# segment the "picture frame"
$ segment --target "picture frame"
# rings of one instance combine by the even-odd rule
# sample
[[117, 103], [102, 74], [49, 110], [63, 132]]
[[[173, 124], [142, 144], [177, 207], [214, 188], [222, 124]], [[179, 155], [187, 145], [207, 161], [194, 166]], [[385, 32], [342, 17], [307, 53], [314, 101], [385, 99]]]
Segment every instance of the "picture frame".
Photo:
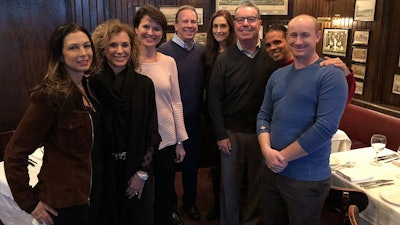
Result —
[[369, 30], [355, 30], [353, 36], [353, 45], [368, 45], [369, 41]]
[[363, 79], [363, 80], [365, 79], [366, 69], [366, 65], [364, 64], [352, 64], [351, 67], [352, 70], [355, 78]]
[[207, 34], [206, 32], [200, 32], [196, 33], [196, 34], [194, 38], [195, 41], [204, 45], [206, 44], [206, 40]]
[[[204, 45], [205, 45], [206, 41], [207, 33], [203, 32], [200, 32], [196, 33], [196, 34], [194, 38], [195, 41]], [[166, 41], [168, 41], [172, 39], [175, 33], [171, 32], [167, 33], [166, 34]]]
[[346, 57], [347, 50], [348, 36], [349, 29], [324, 28], [323, 39], [323, 44], [322, 53], [326, 55], [328, 55], [341, 56]]
[[367, 61], [367, 57], [368, 49], [366, 48], [353, 47], [352, 56], [352, 61], [366, 63]]
[[[260, 10], [260, 14], [263, 15], [288, 15], [288, 0], [253, 0], [254, 3], [256, 3]], [[240, 3], [244, 1], [242, 0], [216, 0], [216, 11], [222, 9], [227, 10], [233, 15], [235, 14], [235, 10]]]
[[376, 0], [356, 0], [355, 4], [354, 15], [354, 20], [357, 21], [374, 21], [375, 9], [376, 4]]
[[393, 82], [392, 93], [397, 94], [399, 94], [400, 96], [400, 76], [399, 74], [395, 74], [394, 77]]
[[356, 86], [355, 90], [355, 94], [362, 95], [363, 95], [363, 87], [364, 83], [359, 81], [355, 81]]
[[[174, 25], [175, 21], [175, 17], [177, 10], [178, 12], [179, 7], [175, 6], [160, 6], [159, 8], [160, 10], [165, 16], [167, 20], [167, 25], [171, 26]], [[203, 8], [195, 8], [196, 11], [198, 15], [198, 25], [203, 25], [204, 21], [203, 18], [204, 13], [203, 12]]]

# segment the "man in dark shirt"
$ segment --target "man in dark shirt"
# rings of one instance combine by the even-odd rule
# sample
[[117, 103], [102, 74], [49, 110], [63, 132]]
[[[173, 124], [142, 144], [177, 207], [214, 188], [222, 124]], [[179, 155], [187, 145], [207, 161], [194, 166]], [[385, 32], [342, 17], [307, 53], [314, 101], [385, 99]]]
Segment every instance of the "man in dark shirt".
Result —
[[[262, 196], [260, 167], [262, 163], [261, 151], [257, 140], [255, 123], [257, 114], [262, 101], [266, 84], [271, 74], [279, 66], [266, 54], [265, 47], [258, 35], [262, 23], [258, 7], [252, 2], [248, 1], [241, 4], [236, 10], [234, 27], [238, 39], [237, 43], [226, 50], [217, 57], [211, 76], [209, 92], [209, 111], [215, 131], [218, 147], [221, 152], [221, 198], [220, 221], [222, 225], [257, 224], [262, 216], [261, 202]], [[242, 181], [246, 171], [247, 183], [247, 190], [244, 209], [243, 213], [239, 213], [239, 201]], [[241, 221], [238, 214], [242, 214]]]

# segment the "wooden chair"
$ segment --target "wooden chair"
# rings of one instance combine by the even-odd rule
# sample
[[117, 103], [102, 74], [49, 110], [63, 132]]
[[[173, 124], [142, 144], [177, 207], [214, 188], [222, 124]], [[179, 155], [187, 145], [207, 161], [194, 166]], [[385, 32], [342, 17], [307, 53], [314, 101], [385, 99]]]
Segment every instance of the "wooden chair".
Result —
[[8, 131], [0, 133], [0, 161], [3, 161], [4, 154], [5, 148], [9, 141], [11, 137], [14, 132], [15, 131]]
[[332, 186], [326, 201], [324, 209], [322, 216], [322, 221], [331, 221], [328, 223], [324, 222], [320, 224], [351, 225], [358, 225], [360, 219], [358, 214], [367, 208], [368, 204], [368, 196], [362, 191], [358, 189], [344, 188]]

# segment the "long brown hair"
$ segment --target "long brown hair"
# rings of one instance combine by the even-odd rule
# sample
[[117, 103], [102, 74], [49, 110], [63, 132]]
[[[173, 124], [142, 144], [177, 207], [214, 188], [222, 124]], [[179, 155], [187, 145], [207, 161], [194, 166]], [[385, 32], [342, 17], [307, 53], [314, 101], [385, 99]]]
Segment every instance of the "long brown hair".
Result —
[[219, 44], [213, 35], [213, 23], [216, 17], [223, 16], [226, 20], [228, 24], [229, 28], [229, 35], [227, 38], [226, 43], [226, 47], [228, 47], [235, 43], [236, 39], [236, 37], [234, 29], [234, 24], [232, 16], [227, 10], [218, 10], [212, 15], [211, 20], [209, 24], [207, 29], [206, 46], [206, 65], [208, 69], [212, 69], [215, 60], [218, 55], [219, 48]]
[[[79, 32], [85, 33], [90, 41], [93, 55], [95, 55], [94, 45], [88, 31], [82, 27], [72, 23], [67, 23], [57, 27], [51, 37], [48, 46], [48, 62], [47, 71], [43, 80], [30, 91], [30, 95], [32, 102], [39, 104], [43, 104], [47, 106], [52, 110], [59, 112], [63, 112], [72, 111], [78, 109], [82, 104], [81, 94], [80, 94], [79, 90], [73, 82], [63, 64], [60, 60], [63, 55], [64, 40], [67, 35], [72, 33]], [[93, 69], [93, 65], [96, 61], [96, 57], [93, 57], [93, 62], [88, 72], [90, 74]]]

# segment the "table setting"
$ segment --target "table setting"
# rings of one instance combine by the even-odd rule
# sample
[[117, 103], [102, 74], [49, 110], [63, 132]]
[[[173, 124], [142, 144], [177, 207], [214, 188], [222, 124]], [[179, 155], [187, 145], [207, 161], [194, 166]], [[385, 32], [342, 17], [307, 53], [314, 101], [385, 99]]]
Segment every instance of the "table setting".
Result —
[[[330, 164], [332, 172], [332, 185], [342, 187], [359, 189], [365, 192], [369, 198], [369, 206], [360, 214], [361, 220], [360, 224], [387, 225], [396, 225], [400, 224], [400, 166], [399, 152], [388, 149], [381, 144], [374, 148], [372, 144], [377, 142], [371, 138], [371, 147], [361, 148], [343, 152], [332, 153], [330, 159]], [[380, 139], [380, 143], [384, 142], [386, 145], [386, 140]]]

